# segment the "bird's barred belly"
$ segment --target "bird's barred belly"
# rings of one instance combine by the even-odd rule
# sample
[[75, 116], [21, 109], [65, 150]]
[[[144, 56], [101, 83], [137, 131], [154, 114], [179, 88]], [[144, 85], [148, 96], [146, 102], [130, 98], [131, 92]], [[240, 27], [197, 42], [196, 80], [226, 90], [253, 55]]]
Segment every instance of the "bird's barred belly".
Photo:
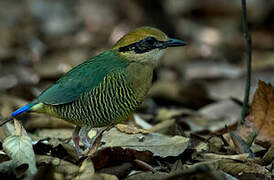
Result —
[[126, 82], [120, 76], [119, 80], [115, 79], [114, 81], [106, 78], [98, 87], [85, 94], [81, 95], [79, 99], [71, 103], [67, 104], [52, 106], [54, 113], [60, 118], [64, 119], [80, 126], [99, 127], [116, 124], [127, 119], [133, 110], [134, 110], [138, 107], [140, 103], [135, 96], [134, 91], [130, 88], [128, 83]]

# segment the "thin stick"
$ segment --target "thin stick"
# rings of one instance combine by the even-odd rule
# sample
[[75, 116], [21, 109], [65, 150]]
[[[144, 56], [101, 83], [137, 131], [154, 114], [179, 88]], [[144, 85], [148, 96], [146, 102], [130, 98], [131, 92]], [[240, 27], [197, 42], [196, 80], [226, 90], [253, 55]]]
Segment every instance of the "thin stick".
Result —
[[243, 103], [242, 111], [241, 115], [241, 119], [238, 124], [238, 128], [241, 126], [239, 125], [243, 125], [248, 107], [249, 101], [250, 88], [251, 76], [251, 71], [252, 53], [252, 44], [251, 37], [249, 33], [248, 27], [247, 20], [246, 0], [242, 0], [242, 16], [243, 26], [244, 36], [246, 40], [247, 46], [247, 69], [246, 82], [245, 91], [245, 95]]

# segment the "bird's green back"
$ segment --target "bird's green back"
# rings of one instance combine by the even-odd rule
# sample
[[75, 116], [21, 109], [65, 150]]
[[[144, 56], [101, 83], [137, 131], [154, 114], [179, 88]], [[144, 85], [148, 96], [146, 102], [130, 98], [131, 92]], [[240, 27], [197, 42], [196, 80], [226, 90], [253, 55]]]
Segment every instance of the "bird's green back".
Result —
[[38, 101], [47, 104], [53, 105], [57, 105], [69, 103], [77, 100], [80, 96], [82, 94], [89, 91], [98, 85], [104, 78], [106, 76], [113, 71], [120, 69], [126, 68], [128, 66], [129, 62], [125, 60], [118, 55], [112, 50], [108, 50], [93, 58], [77, 66], [71, 70], [67, 73], [53, 85], [47, 89], [38, 97]]

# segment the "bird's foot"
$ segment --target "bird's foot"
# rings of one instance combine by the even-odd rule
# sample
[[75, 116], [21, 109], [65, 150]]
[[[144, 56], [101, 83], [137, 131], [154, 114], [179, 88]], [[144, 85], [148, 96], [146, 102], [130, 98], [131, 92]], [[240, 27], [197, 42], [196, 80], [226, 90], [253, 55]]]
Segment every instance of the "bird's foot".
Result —
[[[74, 141], [76, 151], [79, 158], [80, 158], [83, 156], [83, 152], [82, 152], [79, 144], [80, 140], [84, 145], [84, 149], [88, 149], [88, 151], [91, 149], [99, 137], [101, 137], [104, 132], [104, 131], [108, 130], [114, 126], [99, 128], [95, 129], [96, 131], [96, 132], [95, 136], [90, 139], [88, 138], [88, 134], [91, 128], [85, 127], [81, 127], [77, 126], [74, 131], [72, 136], [73, 138], [73, 143]], [[95, 150], [99, 147], [96, 147], [94, 151], [97, 151]]]
[[81, 127], [78, 134], [79, 134], [80, 140], [83, 144], [84, 145], [84, 149], [90, 148], [91, 145], [89, 141], [88, 134], [91, 128], [85, 127]]
[[86, 127], [82, 127], [78, 126], [74, 129], [72, 136], [73, 141], [75, 145], [75, 148], [78, 156], [80, 159], [83, 155], [79, 144], [80, 142], [81, 141], [84, 145], [85, 149], [90, 147], [91, 146], [88, 139], [88, 133], [90, 129], [91, 128]]
[[79, 143], [80, 139], [79, 134], [78, 134], [80, 129], [79, 129], [78, 125], [74, 130], [72, 135], [72, 139], [74, 143], [76, 151], [77, 154], [80, 159], [82, 156], [82, 155]]
[[81, 137], [80, 135], [80, 140], [84, 145], [84, 149], [90, 148], [91, 146], [90, 141], [89, 143], [88, 137]]

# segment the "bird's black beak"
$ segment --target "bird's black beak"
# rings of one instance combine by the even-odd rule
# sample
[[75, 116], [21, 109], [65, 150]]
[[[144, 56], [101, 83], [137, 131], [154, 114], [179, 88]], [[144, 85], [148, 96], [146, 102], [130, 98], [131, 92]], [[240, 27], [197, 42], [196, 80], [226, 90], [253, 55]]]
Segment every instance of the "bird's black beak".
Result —
[[170, 38], [169, 40], [164, 42], [164, 46], [167, 47], [173, 47], [184, 46], [188, 44], [186, 43], [185, 42], [181, 40], [175, 39]]

